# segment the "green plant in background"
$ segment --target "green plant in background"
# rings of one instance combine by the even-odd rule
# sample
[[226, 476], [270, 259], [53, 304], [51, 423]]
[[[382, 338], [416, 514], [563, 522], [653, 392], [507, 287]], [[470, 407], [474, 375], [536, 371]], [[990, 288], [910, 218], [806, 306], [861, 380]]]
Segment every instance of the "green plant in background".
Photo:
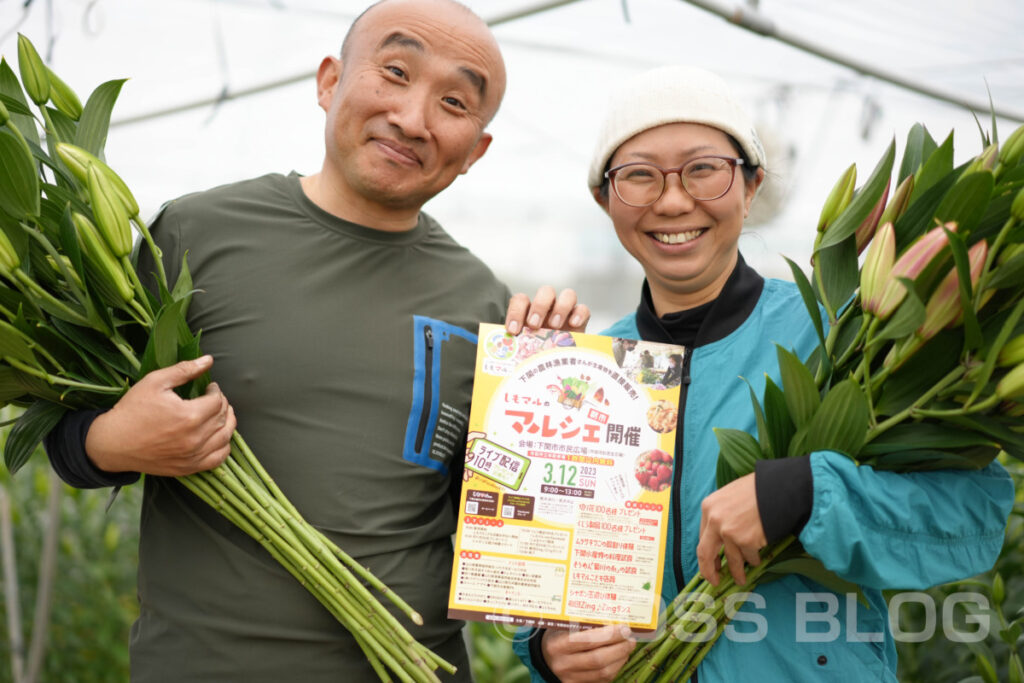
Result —
[[[1019, 683], [1024, 680], [1021, 654], [1024, 649], [1024, 497], [1024, 464], [1007, 460], [1006, 464], [1017, 484], [1017, 500], [1007, 527], [1004, 545], [999, 557], [991, 571], [967, 581], [952, 583], [930, 589], [927, 593], [935, 605], [943, 605], [953, 594], [961, 592], [978, 592], [988, 601], [989, 609], [978, 608], [973, 601], [957, 602], [953, 620], [965, 632], [970, 633], [979, 628], [978, 619], [988, 626], [988, 636], [979, 642], [963, 643], [952, 642], [939, 631], [935, 637], [923, 642], [897, 640], [900, 680], [907, 683]], [[920, 633], [926, 630], [928, 616], [923, 609], [905, 609], [900, 610], [901, 629], [910, 633]]]
[[[186, 262], [176, 283], [167, 282], [160, 255], [128, 187], [102, 159], [110, 115], [123, 81], [100, 84], [83, 106], [72, 90], [44, 65], [28, 38], [19, 35], [17, 60], [22, 82], [4, 60], [0, 61], [0, 403], [24, 407], [4, 446], [4, 460], [9, 472], [16, 473], [36, 450], [39, 443], [69, 409], [109, 407], [137, 380], [152, 370], [200, 356], [199, 337], [188, 328], [185, 315], [193, 290]], [[389, 680], [388, 669], [404, 681], [436, 681], [436, 668], [453, 671], [453, 666], [413, 639], [403, 625], [382, 606], [371, 589], [386, 597], [415, 624], [423, 623], [419, 614], [299, 515], [236, 431], [228, 460], [213, 470], [178, 478], [187, 488], [259, 542], [351, 632], [382, 680]], [[133, 226], [140, 234], [158, 272], [138, 274], [131, 257]], [[209, 378], [204, 377], [179, 391], [190, 398], [203, 393]], [[140, 281], [152, 277], [152, 292]], [[29, 99], [37, 107], [39, 118], [32, 114]]]
[[[832, 450], [878, 469], [906, 472], [946, 468], [981, 469], [1002, 453], [1024, 460], [1024, 247], [1024, 126], [1016, 130], [1001, 147], [983, 138], [983, 152], [966, 164], [954, 168], [952, 133], [940, 146], [920, 124], [910, 131], [891, 201], [889, 197], [895, 162], [895, 144], [890, 145], [865, 184], [855, 192], [856, 168], [847, 168], [826, 201], [817, 228], [810, 278], [793, 262], [789, 262], [820, 344], [808, 360], [778, 346], [780, 384], [768, 377], [762, 397], [750, 390], [758, 434], [732, 429], [715, 429], [720, 448], [717, 473], [718, 487], [753, 471], [757, 460]], [[781, 573], [800, 572], [842, 593], [857, 588], [828, 571], [791, 536], [762, 551], [762, 564], [748, 568], [746, 586], [736, 586], [728, 572], [716, 588], [698, 575], [666, 610], [666, 624], [658, 639], [639, 645], [616, 680], [641, 682], [687, 680], [724, 630], [726, 603], [730, 596]], [[708, 640], [691, 637], [706, 622], [719, 628]], [[866, 247], [862, 267], [858, 257]]]
[[[0, 469], [0, 496], [5, 500], [9, 514], [8, 539], [0, 553], [4, 587], [0, 597], [0, 683], [27, 683], [34, 680], [50, 683], [104, 683], [128, 680], [128, 632], [138, 612], [135, 588], [140, 488], [131, 487], [123, 492], [116, 505], [106, 511], [107, 492], [74, 490], [56, 481], [44, 457], [30, 461], [15, 479]], [[57, 530], [53, 573], [40, 589], [45, 540], [53, 529]], [[39, 594], [49, 592], [52, 609], [40, 614]], [[57, 498], [56, 516], [50, 516], [50, 507], [39, 503]], [[39, 648], [38, 660], [32, 665], [32, 648]]]

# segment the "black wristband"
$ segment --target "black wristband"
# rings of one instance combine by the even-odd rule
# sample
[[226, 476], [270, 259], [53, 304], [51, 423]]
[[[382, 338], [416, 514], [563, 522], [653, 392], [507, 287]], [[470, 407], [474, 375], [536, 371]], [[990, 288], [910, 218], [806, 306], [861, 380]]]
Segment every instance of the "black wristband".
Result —
[[529, 643], [529, 653], [532, 666], [546, 683], [560, 683], [560, 679], [551, 671], [544, 658], [541, 646], [541, 642], [546, 629], [534, 629], [530, 632]]
[[780, 540], [791, 534], [799, 534], [810, 517], [813, 506], [813, 476], [810, 464], [810, 455], [757, 461], [755, 465], [755, 485], [758, 508], [764, 533], [769, 544]]
[[107, 472], [97, 468], [88, 457], [85, 449], [86, 437], [93, 422], [105, 410], [83, 410], [66, 413], [54, 429], [44, 437], [44, 447], [54, 470], [63, 481], [73, 487], [86, 489], [128, 485], [138, 481], [140, 474], [132, 472]]

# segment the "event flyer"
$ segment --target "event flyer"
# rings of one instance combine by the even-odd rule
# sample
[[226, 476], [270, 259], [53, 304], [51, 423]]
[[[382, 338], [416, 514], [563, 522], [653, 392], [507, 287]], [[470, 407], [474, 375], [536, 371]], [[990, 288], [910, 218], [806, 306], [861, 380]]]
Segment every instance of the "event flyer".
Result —
[[449, 605], [449, 617], [543, 627], [562, 627], [625, 623], [638, 632], [653, 631], [657, 627], [683, 356], [683, 347], [587, 334], [539, 330], [511, 336], [499, 325], [481, 324]]

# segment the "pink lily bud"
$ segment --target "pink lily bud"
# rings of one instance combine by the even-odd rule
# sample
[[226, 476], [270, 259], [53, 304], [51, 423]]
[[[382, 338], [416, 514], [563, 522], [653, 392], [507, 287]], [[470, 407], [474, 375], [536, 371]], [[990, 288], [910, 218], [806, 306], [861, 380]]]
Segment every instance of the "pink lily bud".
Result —
[[914, 188], [915, 178], [913, 174], [906, 177], [898, 186], [893, 194], [892, 199], [885, 208], [878, 222], [883, 225], [888, 222], [894, 223], [905, 213]]
[[870, 243], [860, 275], [860, 293], [863, 310], [878, 317], [881, 298], [895, 261], [895, 235], [892, 223], [885, 223], [876, 233]]
[[858, 254], [862, 253], [874, 234], [879, 223], [880, 218], [885, 208], [889, 193], [891, 183], [891, 179], [887, 183], [886, 188], [876, 204], [865, 219], [855, 231], [855, 241]]
[[[959, 277], [955, 264], [943, 279], [927, 303], [924, 322], [915, 334], [927, 341], [944, 328], [952, 327], [961, 322], [963, 314], [959, 292]], [[969, 269], [972, 286], [977, 284], [988, 252], [988, 243], [981, 239], [968, 251]]]
[[906, 294], [906, 288], [898, 278], [916, 279], [949, 243], [944, 228], [952, 231], [956, 230], [956, 223], [948, 223], [944, 226], [936, 227], [917, 240], [901, 255], [892, 268], [877, 305], [876, 316], [884, 320], [892, 313], [903, 300]]

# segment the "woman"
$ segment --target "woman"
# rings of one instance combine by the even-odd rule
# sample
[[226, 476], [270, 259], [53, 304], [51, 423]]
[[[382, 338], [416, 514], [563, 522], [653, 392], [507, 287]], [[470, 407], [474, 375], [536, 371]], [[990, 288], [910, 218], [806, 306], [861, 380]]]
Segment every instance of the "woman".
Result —
[[[980, 472], [898, 474], [874, 471], [832, 451], [758, 463], [756, 471], [715, 491], [717, 445], [711, 427], [735, 428], [757, 433], [745, 377], [761, 395], [766, 373], [778, 380], [776, 343], [806, 357], [818, 342], [794, 284], [762, 277], [744, 263], [737, 241], [763, 175], [764, 152], [749, 117], [720, 78], [697, 68], [672, 66], [638, 75], [613, 96], [590, 170], [589, 183], [595, 200], [609, 215], [621, 244], [642, 266], [646, 276], [638, 308], [605, 331], [607, 335], [683, 345], [682, 386], [663, 597], [667, 604], [698, 571], [715, 584], [720, 580], [719, 552], [723, 550], [737, 583], [745, 583], [744, 563], [757, 565], [761, 547], [794, 533], [808, 552], [846, 580], [859, 584], [871, 608], [796, 574], [760, 586], [698, 670], [700, 683], [743, 681], [896, 681], [896, 652], [881, 589], [917, 589], [969, 576], [990, 568], [1000, 549], [1014, 491], [1008, 476], [997, 463]], [[616, 625], [575, 633], [551, 630], [533, 633], [516, 645], [536, 681], [610, 681], [621, 667], [635, 642]]]

